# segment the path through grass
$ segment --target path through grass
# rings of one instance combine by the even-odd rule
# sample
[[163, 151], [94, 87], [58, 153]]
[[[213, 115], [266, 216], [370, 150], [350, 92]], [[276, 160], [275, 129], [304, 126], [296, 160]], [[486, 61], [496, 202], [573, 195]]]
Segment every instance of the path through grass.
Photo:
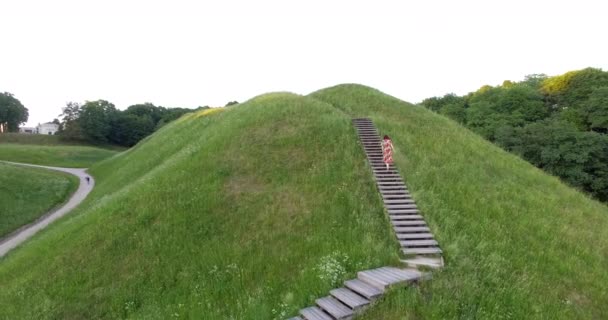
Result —
[[70, 175], [43, 169], [31, 168], [5, 164], [0, 162], [0, 239], [13, 231], [24, 225], [34, 221], [49, 210], [65, 202], [76, 189], [78, 186], [78, 179]]
[[62, 167], [83, 168], [87, 168], [95, 163], [115, 155], [117, 151], [95, 147], [83, 146], [75, 146], [57, 145], [49, 146], [26, 144], [0, 143], [0, 160], [33, 164]]

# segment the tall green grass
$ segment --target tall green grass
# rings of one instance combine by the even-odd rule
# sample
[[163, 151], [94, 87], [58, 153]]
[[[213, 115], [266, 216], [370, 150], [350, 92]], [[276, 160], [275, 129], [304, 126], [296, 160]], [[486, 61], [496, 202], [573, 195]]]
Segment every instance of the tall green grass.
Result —
[[12, 319], [171, 318], [224, 319], [281, 319], [310, 304], [359, 270], [397, 263], [397, 243], [393, 237], [349, 117], [331, 106], [310, 98], [281, 93], [264, 95], [234, 107], [190, 114], [164, 127], [145, 142], [91, 168], [98, 186], [78, 210], [52, 226], [0, 261], [0, 318]]
[[521, 159], [502, 150], [448, 119], [366, 87], [355, 85], [342, 85], [319, 91], [311, 95], [353, 116], [370, 117], [382, 133], [392, 136], [396, 150], [395, 160], [425, 218], [443, 249], [446, 265], [442, 271], [434, 273], [434, 279], [418, 288], [398, 291], [385, 299], [361, 319], [608, 319], [608, 207], [563, 184], [559, 179], [549, 176]]
[[0, 160], [61, 167], [87, 168], [95, 163], [115, 155], [118, 151], [88, 146], [78, 146], [56, 145], [48, 146], [28, 144], [1, 143], [0, 146]]
[[141, 144], [92, 167], [98, 186], [80, 208], [55, 224], [0, 261], [0, 319], [181, 318], [226, 319], [280, 319], [293, 314], [362, 269], [396, 263], [398, 249], [350, 120], [352, 116], [370, 116], [382, 132], [393, 137], [396, 149], [395, 159], [426, 219], [444, 250], [447, 266], [419, 287], [394, 292], [370, 309], [363, 319], [535, 318], [554, 319], [606, 319], [608, 243], [608, 209], [445, 118], [357, 84], [329, 88], [305, 97], [288, 94], [268, 94], [231, 108], [194, 113], [170, 123]]
[[75, 190], [79, 183], [77, 178], [70, 175], [48, 170], [10, 165], [0, 162], [0, 238], [6, 236], [20, 227], [34, 221], [49, 210], [66, 201]]

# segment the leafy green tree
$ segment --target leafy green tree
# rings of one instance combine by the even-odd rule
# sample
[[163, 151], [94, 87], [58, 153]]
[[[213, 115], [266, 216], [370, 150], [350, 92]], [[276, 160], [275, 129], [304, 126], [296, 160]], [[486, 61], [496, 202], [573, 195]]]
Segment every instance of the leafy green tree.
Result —
[[549, 78], [544, 81], [542, 85], [542, 92], [547, 95], [547, 100], [552, 104], [560, 108], [566, 107], [573, 108], [577, 108], [587, 100], [591, 94], [596, 88], [608, 86], [608, 72], [593, 68], [588, 68], [569, 72], [562, 75]]
[[118, 115], [112, 127], [112, 131], [110, 134], [110, 139], [113, 143], [129, 147], [134, 145], [141, 140], [155, 131], [155, 124], [151, 116], [147, 114], [140, 116], [130, 113], [123, 112]]
[[62, 108], [62, 113], [60, 114], [61, 122], [58, 134], [59, 134], [62, 139], [67, 140], [85, 140], [84, 134], [80, 125], [79, 118], [81, 110], [80, 104], [73, 102], [68, 102], [64, 108]]
[[583, 103], [583, 109], [586, 116], [586, 122], [591, 130], [605, 134], [608, 133], [608, 86], [595, 89], [590, 95], [588, 100]]
[[524, 81], [520, 82], [520, 84], [526, 85], [536, 90], [540, 90], [544, 82], [549, 77], [545, 74], [531, 74], [525, 76]]
[[441, 108], [440, 113], [462, 124], [465, 124], [467, 119], [466, 118], [467, 114], [466, 113], [466, 104], [463, 100], [462, 102], [458, 102], [446, 104]]
[[19, 126], [27, 121], [29, 116], [28, 109], [23, 106], [21, 102], [10, 93], [6, 92], [0, 94], [0, 132], [16, 132], [19, 130]]
[[449, 93], [441, 97], [434, 97], [426, 99], [421, 102], [421, 105], [431, 110], [436, 112], [440, 112], [443, 107], [450, 104], [465, 104], [465, 98], [460, 97], [453, 93]]
[[516, 153], [536, 166], [552, 174], [559, 176], [571, 185], [589, 192], [601, 200], [608, 201], [608, 136], [592, 132], [581, 132], [571, 124], [553, 119], [532, 123], [520, 129], [518, 134], [513, 134], [510, 141], [501, 137], [501, 144], [508, 150]]
[[232, 105], [237, 105], [238, 103], [238, 101], [232, 101], [228, 102], [225, 106], [225, 107], [234, 106]]
[[104, 100], [98, 100], [96, 101], [88, 101], [81, 106], [78, 121], [85, 137], [88, 141], [105, 143], [109, 141], [112, 125], [116, 118], [119, 112], [112, 103]]

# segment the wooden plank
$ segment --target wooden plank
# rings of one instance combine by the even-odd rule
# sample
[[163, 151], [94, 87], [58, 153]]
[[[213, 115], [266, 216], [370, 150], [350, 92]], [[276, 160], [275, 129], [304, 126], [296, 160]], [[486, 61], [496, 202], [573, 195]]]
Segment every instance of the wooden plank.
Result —
[[389, 286], [397, 284], [401, 282], [402, 282], [402, 280], [394, 275], [386, 272], [384, 272], [379, 269], [374, 269], [372, 270], [368, 270], [367, 272], [371, 275], [372, 275], [389, 283]]
[[402, 204], [404, 205], [396, 204], [390, 204], [384, 206], [388, 209], [415, 209], [418, 207], [414, 204]]
[[415, 269], [407, 268], [409, 269], [401, 269], [393, 267], [381, 267], [383, 268], [379, 268], [379, 270], [393, 274], [401, 280], [410, 282], [411, 281], [415, 281], [421, 278], [423, 274], [419, 271]]
[[402, 194], [409, 195], [411, 191], [407, 190], [407, 187], [403, 187], [405, 188], [392, 190], [388, 189], [380, 192], [383, 194]]
[[426, 226], [427, 226], [424, 220], [392, 220], [391, 223], [394, 227], [421, 226], [421, 227]]
[[409, 247], [413, 247], [432, 246], [437, 246], [438, 242], [435, 240], [427, 239], [429, 240], [409, 240], [399, 241], [401, 245], [402, 246]]
[[381, 278], [367, 270], [365, 271], [361, 271], [357, 273], [359, 279], [364, 282], [372, 286], [382, 290], [384, 291], [385, 290], [389, 287], [391, 283], [389, 280]]
[[414, 204], [415, 202], [414, 200], [410, 198], [411, 199], [385, 199], [383, 200], [385, 204]]
[[434, 247], [436, 248], [407, 248], [401, 249], [404, 254], [441, 254], [442, 250], [440, 248]]
[[390, 215], [411, 214], [415, 214], [420, 213], [420, 210], [416, 209], [388, 209], [387, 211], [389, 214]]
[[370, 300], [376, 299], [384, 293], [384, 290], [370, 285], [358, 279], [351, 280], [345, 281], [345, 287], [357, 293]]
[[419, 232], [426, 233], [430, 233], [430, 229], [427, 227], [395, 227], [392, 229], [394, 229], [396, 233], [414, 233]]
[[393, 200], [402, 199], [411, 200], [412, 198], [410, 194], [404, 194], [406, 193], [398, 194], [387, 194], [381, 193], [382, 198], [385, 200]]
[[353, 311], [342, 303], [331, 296], [327, 296], [316, 300], [316, 304], [327, 313], [337, 320], [344, 320], [351, 319], [353, 315]]
[[441, 258], [436, 258], [420, 256], [416, 256], [416, 257], [409, 259], [402, 259], [401, 261], [409, 266], [416, 267], [420, 266], [424, 266], [432, 268], [439, 268], [443, 267], [443, 259]]
[[300, 313], [305, 319], [310, 320], [333, 320], [329, 315], [317, 307], [311, 307], [300, 310]]
[[399, 240], [419, 239], [433, 239], [433, 235], [432, 234], [427, 232], [428, 233], [397, 233], [396, 235]]
[[421, 215], [411, 214], [403, 214], [401, 215], [390, 215], [389, 217], [391, 221], [410, 220], [423, 220], [423, 218]]
[[340, 288], [336, 289], [330, 290], [330, 294], [343, 303], [355, 311], [359, 310], [371, 302], [367, 299], [366, 299], [352, 291], [346, 288]]

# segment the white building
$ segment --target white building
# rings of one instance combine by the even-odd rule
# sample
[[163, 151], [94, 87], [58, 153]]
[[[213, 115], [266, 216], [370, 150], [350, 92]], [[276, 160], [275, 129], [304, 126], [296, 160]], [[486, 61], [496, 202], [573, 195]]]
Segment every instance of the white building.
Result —
[[39, 124], [36, 128], [38, 134], [51, 135], [55, 135], [59, 128], [59, 125], [54, 123], [48, 122], [47, 123]]
[[37, 133], [37, 128], [35, 127], [20, 127], [19, 130], [20, 133], [35, 134]]
[[19, 130], [20, 133], [29, 134], [34, 134], [55, 135], [59, 129], [59, 125], [54, 123], [48, 122], [47, 123], [39, 124], [35, 127], [20, 127]]

